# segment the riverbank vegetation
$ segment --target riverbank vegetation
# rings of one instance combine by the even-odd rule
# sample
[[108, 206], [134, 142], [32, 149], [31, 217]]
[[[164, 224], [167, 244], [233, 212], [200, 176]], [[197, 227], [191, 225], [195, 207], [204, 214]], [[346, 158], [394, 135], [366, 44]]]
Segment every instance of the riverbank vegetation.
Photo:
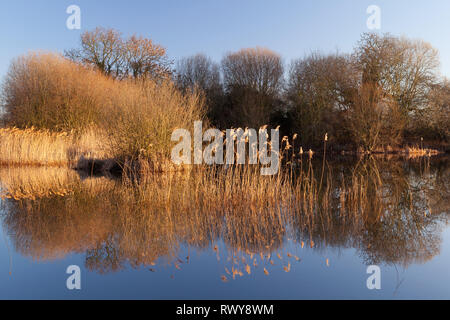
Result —
[[3, 151], [1, 161], [14, 163], [18, 162], [26, 164], [75, 163], [82, 158], [113, 159], [120, 163], [143, 156], [151, 161], [170, 158], [171, 149], [170, 139], [173, 129], [189, 127], [196, 120], [203, 119], [203, 99], [197, 94], [183, 95], [170, 80], [136, 82], [134, 79], [118, 80], [107, 76], [96, 70], [75, 63], [59, 55], [47, 53], [34, 53], [17, 59], [12, 65], [4, 86], [5, 115], [4, 120], [7, 128], [0, 132], [0, 144]]
[[345, 151], [365, 153], [405, 151], [428, 155], [434, 152], [426, 148], [448, 149], [450, 84], [440, 76], [438, 53], [431, 45], [423, 41], [376, 34], [363, 34], [352, 53], [344, 54], [328, 54], [317, 53], [292, 61], [287, 68], [280, 55], [266, 48], [249, 48], [225, 54], [220, 64], [201, 54], [181, 59], [175, 65], [167, 56], [166, 49], [148, 39], [134, 35], [125, 39], [117, 30], [98, 28], [82, 34], [80, 46], [60, 54], [35, 52], [13, 60], [2, 87], [2, 121], [4, 128], [0, 132], [1, 162], [23, 164], [76, 164], [90, 159], [114, 161], [120, 165], [144, 159], [154, 168], [167, 168], [172, 147], [171, 134], [175, 128], [191, 128], [195, 120], [203, 120], [207, 125], [223, 129], [241, 127], [259, 128], [264, 125], [279, 127], [282, 135], [297, 137], [295, 152], [322, 148], [324, 135], [329, 139], [326, 146], [328, 154]]

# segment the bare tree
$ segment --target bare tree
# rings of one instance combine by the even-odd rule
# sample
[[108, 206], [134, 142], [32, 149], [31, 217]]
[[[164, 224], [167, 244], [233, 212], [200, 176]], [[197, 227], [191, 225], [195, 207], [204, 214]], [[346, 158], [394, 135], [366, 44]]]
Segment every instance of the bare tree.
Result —
[[340, 139], [344, 140], [347, 135], [345, 123], [345, 114], [349, 106], [350, 98], [358, 86], [358, 75], [352, 64], [349, 56], [337, 54], [331, 55], [323, 55], [315, 53], [303, 59], [293, 61], [290, 68], [287, 90], [287, 98], [291, 111], [294, 115], [294, 128], [300, 135], [301, 142], [306, 145], [321, 144], [323, 136], [328, 133], [332, 142]]
[[152, 40], [144, 38], [140, 36], [132, 35], [124, 44], [123, 56], [125, 68], [125, 74], [130, 75], [136, 79], [141, 78], [148, 78], [157, 79], [164, 78], [170, 75], [171, 71], [171, 63], [167, 56], [165, 48], [152, 42]]
[[256, 47], [256, 48], [243, 49], [237, 52], [227, 54], [222, 61], [222, 67], [224, 74], [224, 79], [225, 87], [229, 90], [237, 86], [242, 88], [245, 87], [251, 88], [261, 93], [271, 95], [276, 95], [282, 87], [282, 83], [284, 70], [281, 57], [276, 53], [268, 49]]
[[347, 122], [353, 139], [359, 147], [363, 147], [368, 152], [374, 151], [377, 147], [396, 144], [400, 141], [403, 125], [402, 119], [396, 101], [389, 96], [384, 94], [382, 88], [373, 83], [365, 83], [351, 96], [351, 105], [348, 115], [349, 121]]
[[119, 66], [121, 62], [122, 56], [123, 41], [120, 34], [117, 30], [98, 27], [92, 31], [87, 31], [81, 35], [81, 48], [69, 50], [65, 52], [65, 55], [72, 60], [88, 65], [93, 66], [106, 75], [111, 75], [120, 73], [120, 69]]
[[362, 36], [355, 51], [355, 58], [363, 76], [363, 82], [371, 82], [381, 86], [384, 92], [390, 95], [395, 99], [405, 115], [415, 111], [427, 103], [428, 95], [431, 85], [435, 83], [437, 78], [437, 72], [439, 65], [438, 52], [429, 44], [420, 40], [411, 40], [404, 38], [395, 37], [388, 34], [380, 35], [373, 33], [365, 33]]
[[194, 90], [196, 87], [206, 92], [221, 86], [220, 79], [220, 69], [219, 65], [203, 54], [196, 54], [196, 55], [184, 58], [178, 61], [176, 69], [176, 81], [179, 87], [183, 90], [188, 90], [186, 89]]
[[226, 96], [225, 117], [229, 120], [228, 125], [258, 127], [269, 123], [271, 114], [281, 106], [280, 93], [283, 86], [283, 76], [284, 70], [281, 57], [277, 53], [264, 48], [250, 48], [227, 54], [222, 61], [222, 66]]
[[213, 124], [217, 126], [220, 126], [222, 114], [223, 98], [223, 89], [221, 81], [220, 66], [209, 58], [203, 54], [197, 54], [192, 56], [183, 58], [177, 62], [175, 80], [178, 86], [183, 92], [190, 91], [190, 92], [199, 91], [204, 95], [206, 101], [208, 117]]
[[81, 48], [66, 51], [65, 55], [69, 58], [75, 61], [86, 65], [95, 67], [104, 74], [118, 78], [125, 78], [132, 77], [136, 79], [159, 79], [169, 76], [171, 71], [171, 63], [167, 56], [165, 48], [152, 42], [152, 40], [134, 35], [127, 39], [123, 39], [120, 32], [113, 29], [107, 29], [99, 27], [94, 30], [83, 33], [81, 37]]
[[450, 136], [450, 84], [449, 80], [445, 79], [443, 81], [432, 86], [429, 97], [429, 102], [426, 108], [421, 109], [415, 114], [412, 129], [416, 135], [430, 139], [437, 139], [443, 141], [448, 141]]

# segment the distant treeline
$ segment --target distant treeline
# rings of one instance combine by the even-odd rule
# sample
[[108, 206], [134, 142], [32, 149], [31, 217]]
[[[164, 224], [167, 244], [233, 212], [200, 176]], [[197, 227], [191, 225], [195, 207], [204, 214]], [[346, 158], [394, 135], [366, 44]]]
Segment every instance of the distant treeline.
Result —
[[285, 134], [298, 133], [301, 143], [308, 147], [316, 147], [322, 143], [324, 135], [328, 133], [332, 147], [339, 149], [351, 147], [360, 147], [369, 151], [389, 147], [393, 147], [422, 138], [443, 142], [448, 141], [450, 129], [450, 83], [439, 75], [438, 51], [423, 41], [371, 33], [362, 35], [352, 54], [327, 54], [313, 53], [309, 56], [292, 61], [286, 71], [281, 56], [267, 49], [259, 48], [244, 49], [226, 54], [219, 65], [203, 54], [181, 59], [177, 64], [173, 78], [181, 90], [192, 90], [197, 86], [205, 93], [208, 109], [208, 116], [212, 123], [221, 128], [241, 126], [256, 127], [268, 123], [274, 126], [280, 125]]
[[[268, 49], [257, 47], [226, 53], [219, 64], [201, 53], [175, 62], [169, 59], [165, 48], [139, 36], [123, 37], [120, 32], [112, 29], [97, 28], [82, 34], [79, 48], [66, 51], [65, 58], [86, 71], [70, 66], [64, 67], [73, 80], [62, 79], [65, 71], [53, 59], [27, 58], [13, 62], [3, 87], [3, 102], [7, 124], [19, 127], [43, 127], [47, 129], [70, 129], [92, 122], [100, 122], [115, 110], [128, 110], [129, 118], [123, 129], [132, 130], [138, 126], [140, 131], [128, 136], [145, 137], [152, 135], [148, 128], [150, 123], [153, 131], [166, 122], [175, 126], [184, 125], [195, 116], [205, 115], [210, 124], [221, 129], [240, 127], [280, 126], [282, 135], [297, 134], [303, 148], [314, 148], [322, 144], [325, 134], [329, 136], [329, 147], [336, 150], [360, 148], [369, 151], [393, 148], [406, 143], [417, 143], [422, 139], [447, 144], [450, 130], [450, 82], [439, 74], [440, 64], [437, 50], [424, 41], [373, 33], [364, 33], [350, 54], [314, 54], [292, 61], [287, 68], [280, 55]], [[181, 108], [169, 107], [179, 102], [190, 106], [189, 117], [181, 121], [168, 113], [180, 113]], [[150, 137], [138, 142], [129, 142], [135, 152], [155, 143]], [[123, 96], [117, 101], [109, 102], [112, 91], [117, 98], [123, 90], [133, 91], [140, 101]], [[45, 63], [62, 72], [50, 85], [51, 77]], [[107, 79], [101, 87], [91, 73], [92, 69]], [[147, 94], [148, 82], [164, 88], [161, 94], [153, 87], [151, 95]], [[151, 112], [152, 120], [146, 115], [150, 104], [158, 105], [158, 113]], [[184, 100], [176, 95], [168, 86], [172, 86], [189, 100]], [[110, 123], [123, 122], [122, 116], [118, 115]], [[130, 87], [142, 84], [144, 89], [135, 90]], [[64, 82], [66, 87], [61, 89], [55, 81]], [[120, 90], [118, 82], [127, 82]], [[146, 112], [138, 111], [144, 103]], [[165, 98], [168, 102], [168, 108], [163, 108]], [[111, 105], [122, 105], [109, 111]], [[34, 77], [31, 82], [30, 69]], [[164, 127], [165, 131], [170, 132], [169, 127]], [[85, 115], [77, 117], [76, 112]]]

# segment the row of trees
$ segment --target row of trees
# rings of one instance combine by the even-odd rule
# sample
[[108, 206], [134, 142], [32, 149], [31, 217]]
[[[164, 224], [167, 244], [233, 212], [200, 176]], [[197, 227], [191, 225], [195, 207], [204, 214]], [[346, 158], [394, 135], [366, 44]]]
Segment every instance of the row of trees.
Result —
[[285, 133], [299, 133], [302, 145], [315, 146], [321, 143], [326, 132], [337, 147], [351, 144], [371, 150], [389, 145], [393, 146], [402, 142], [406, 134], [422, 135], [428, 138], [446, 140], [449, 135], [449, 82], [439, 77], [438, 51], [423, 41], [370, 33], [364, 34], [351, 54], [334, 54], [326, 55], [315, 53], [291, 63], [286, 76], [282, 59], [276, 52], [261, 48], [245, 49], [225, 55], [220, 64], [201, 54], [180, 60], [176, 68], [175, 81], [182, 90], [193, 90], [197, 87], [204, 92], [208, 102], [210, 119], [218, 127], [242, 126], [257, 127], [264, 124], [281, 125]]
[[432, 139], [449, 140], [449, 82], [439, 76], [439, 60], [437, 50], [424, 41], [371, 33], [363, 34], [351, 54], [325, 54], [314, 53], [304, 58], [293, 61], [286, 71], [281, 55], [264, 48], [244, 49], [226, 54], [219, 65], [204, 54], [199, 54], [179, 60], [174, 69], [165, 49], [148, 39], [136, 36], [124, 39], [117, 30], [98, 28], [82, 35], [80, 48], [67, 51], [66, 56], [82, 64], [95, 67], [107, 75], [117, 78], [152, 79], [171, 78], [182, 92], [201, 91], [206, 101], [208, 116], [212, 124], [220, 128], [241, 127], [257, 127], [267, 124], [280, 125], [284, 134], [298, 133], [304, 147], [313, 147], [321, 143], [326, 132], [335, 146], [345, 147], [350, 144], [370, 150], [389, 145], [399, 144], [408, 135], [420, 135]]
[[277, 54], [267, 49], [261, 48], [250, 48], [227, 54], [223, 59], [221, 65], [214, 62], [209, 58], [202, 54], [182, 59], [177, 64], [175, 74], [175, 80], [180, 89], [185, 91], [199, 89], [205, 93], [209, 111], [208, 115], [213, 124], [219, 127], [258, 127], [269, 123], [272, 115], [282, 107], [282, 97], [284, 85], [284, 68], [281, 57]]

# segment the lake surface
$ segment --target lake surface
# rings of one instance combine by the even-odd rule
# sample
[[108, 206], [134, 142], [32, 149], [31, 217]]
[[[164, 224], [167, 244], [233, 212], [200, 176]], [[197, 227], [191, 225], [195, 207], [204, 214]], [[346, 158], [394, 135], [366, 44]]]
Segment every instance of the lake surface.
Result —
[[[203, 210], [186, 209], [179, 198], [168, 202], [180, 201], [179, 210], [167, 215], [163, 207], [137, 209], [135, 202], [119, 201], [116, 193], [122, 187], [120, 180], [103, 177], [81, 177], [74, 171], [55, 168], [0, 168], [1, 199], [0, 274], [0, 299], [398, 299], [450, 299], [450, 229], [449, 225], [450, 173], [447, 156], [428, 159], [373, 159], [369, 160], [345, 159], [328, 163], [326, 214], [319, 212], [307, 216], [300, 211], [292, 214], [283, 209], [274, 216], [263, 213], [258, 217], [229, 212], [208, 214]], [[66, 269], [73, 264], [81, 268], [81, 290], [68, 290]], [[369, 290], [367, 285], [369, 265], [378, 265], [381, 271], [381, 290]], [[371, 188], [371, 180], [379, 181], [379, 188]]]

